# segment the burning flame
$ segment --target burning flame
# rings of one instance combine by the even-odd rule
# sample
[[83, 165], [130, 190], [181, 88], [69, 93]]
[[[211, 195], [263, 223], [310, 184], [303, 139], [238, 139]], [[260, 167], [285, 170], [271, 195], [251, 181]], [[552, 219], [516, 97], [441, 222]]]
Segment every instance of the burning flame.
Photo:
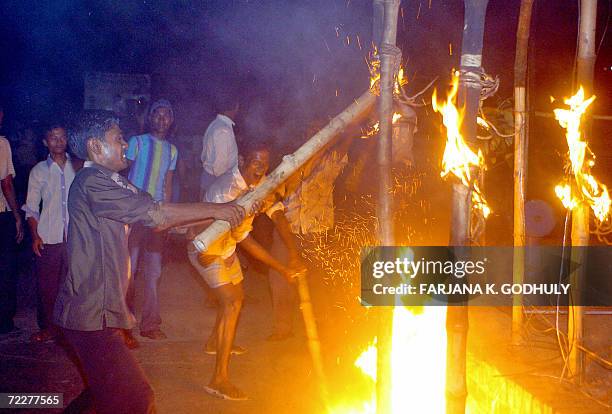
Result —
[[[406, 412], [439, 414], [445, 413], [446, 350], [447, 345], [446, 334], [446, 307], [436, 306], [420, 308], [420, 313], [413, 312], [408, 308], [398, 306], [394, 308], [391, 359], [391, 401], [392, 413], [397, 414]], [[377, 348], [373, 343], [355, 360], [355, 366], [371, 379], [373, 391], [369, 399], [357, 402], [350, 408], [344, 407], [332, 410], [333, 413], [370, 414], [376, 413], [376, 394], [374, 389], [377, 376]]]
[[400, 88], [407, 84], [408, 80], [404, 77], [404, 71], [403, 67], [400, 66], [394, 85], [394, 94], [398, 95], [402, 94]]
[[[380, 70], [380, 60], [378, 56], [378, 52], [376, 47], [370, 52], [370, 53], [366, 60], [370, 74], [370, 87], [378, 96], [379, 90], [378, 83], [381, 77]], [[394, 81], [394, 95], [401, 95], [401, 88], [408, 83], [408, 81], [405, 76], [403, 66], [402, 68], [401, 63], [399, 69]]]
[[[362, 131], [363, 135], [360, 137], [366, 139], [375, 135], [379, 132], [379, 130], [380, 124], [378, 120], [374, 125], [365, 131]], [[392, 124], [396, 124], [402, 117], [401, 113], [393, 113], [392, 122]]]
[[456, 72], [453, 76], [453, 81], [451, 90], [448, 95], [446, 102], [442, 103], [437, 101], [437, 94], [435, 90], [432, 95], [432, 106], [435, 111], [441, 113], [443, 118], [443, 123], [446, 128], [447, 134], [447, 140], [442, 162], [442, 169], [441, 176], [445, 177], [451, 174], [457, 177], [465, 187], [472, 188], [472, 200], [474, 208], [481, 210], [485, 218], [489, 215], [491, 211], [476, 181], [472, 176], [472, 169], [481, 169], [485, 168], [484, 157], [480, 149], [476, 155], [465, 142], [459, 130], [461, 123], [462, 117], [454, 103], [458, 89], [458, 76]]
[[[594, 156], [588, 148], [587, 142], [582, 139], [582, 134], [580, 129], [581, 119], [589, 106], [596, 99], [594, 95], [585, 100], [585, 94], [582, 86], [574, 96], [564, 99], [564, 103], [569, 106], [569, 109], [558, 108], [554, 110], [555, 117], [561, 126], [566, 129], [566, 137], [569, 149], [569, 157], [571, 164], [571, 170], [575, 180], [573, 185], [566, 183], [557, 185], [554, 190], [566, 209], [572, 209], [581, 202], [587, 202], [599, 221], [603, 222], [609, 215], [611, 202], [607, 187], [599, 182], [590, 174], [590, 170], [594, 165]], [[587, 151], [592, 158], [587, 159]]]

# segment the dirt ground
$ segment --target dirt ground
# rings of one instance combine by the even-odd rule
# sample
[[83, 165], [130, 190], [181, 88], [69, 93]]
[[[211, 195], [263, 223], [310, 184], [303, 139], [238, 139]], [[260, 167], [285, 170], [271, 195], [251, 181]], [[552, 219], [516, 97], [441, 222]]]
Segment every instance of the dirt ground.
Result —
[[[296, 336], [282, 342], [266, 342], [271, 329], [271, 304], [266, 277], [250, 272], [246, 274], [245, 291], [248, 296], [237, 333], [237, 343], [249, 349], [247, 354], [233, 357], [229, 373], [236, 384], [251, 398], [244, 402], [227, 402], [208, 396], [203, 389], [213, 371], [214, 357], [202, 353], [204, 342], [214, 323], [215, 310], [204, 306], [205, 291], [199, 278], [183, 258], [179, 247], [174, 246], [177, 253], [174, 259], [165, 263], [160, 289], [163, 329], [168, 335], [168, 340], [156, 341], [141, 338], [141, 347], [134, 352], [148, 377], [155, 392], [158, 412], [163, 413], [250, 413], [323, 413], [324, 409], [299, 313], [295, 312]], [[471, 313], [469, 347], [510, 377], [529, 377], [521, 383], [527, 388], [548, 383], [546, 399], [550, 401], [566, 401], [554, 413], [604, 413], [608, 410], [572, 387], [555, 379], [559, 372], [560, 359], [551, 338], [531, 335], [536, 343], [516, 350], [507, 345], [508, 312], [478, 309]], [[70, 401], [82, 390], [82, 382], [77, 370], [62, 348], [56, 344], [34, 344], [27, 340], [36, 329], [33, 280], [25, 271], [20, 280], [20, 305], [16, 322], [22, 331], [0, 338], [0, 392], [63, 392], [65, 404]], [[353, 363], [357, 355], [366, 348], [376, 332], [376, 318], [368, 318], [368, 312], [355, 303], [352, 308], [339, 300], [340, 295], [315, 275], [310, 278], [311, 292], [322, 344], [325, 365], [329, 379], [329, 390], [334, 400], [342, 400], [345, 395], [366, 399], [370, 386]], [[590, 394], [604, 401], [609, 400], [611, 379], [608, 371], [600, 369]], [[609, 352], [609, 332], [598, 330], [598, 336], [603, 342], [595, 348], [599, 352]], [[606, 322], [593, 327], [610, 326], [611, 316], [598, 316]], [[505, 333], [496, 339], [495, 326]], [[533, 325], [541, 331], [546, 331], [546, 325]], [[45, 410], [37, 409], [30, 412], [41, 413]], [[480, 336], [487, 329], [488, 335]]]

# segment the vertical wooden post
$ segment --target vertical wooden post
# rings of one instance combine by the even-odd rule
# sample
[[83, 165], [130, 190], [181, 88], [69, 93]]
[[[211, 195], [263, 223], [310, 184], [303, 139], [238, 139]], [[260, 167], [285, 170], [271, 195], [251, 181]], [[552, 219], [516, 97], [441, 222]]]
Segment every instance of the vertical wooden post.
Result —
[[[578, 85], [584, 88], [586, 96], [590, 96], [593, 91], [593, 81], [595, 58], [595, 36], [597, 5], [597, 0], [581, 0], [580, 5], [580, 18], [578, 32], [577, 70], [576, 77]], [[583, 291], [586, 263], [586, 250], [583, 246], [589, 246], [589, 206], [585, 203], [580, 203], [572, 210], [572, 228], [571, 232], [572, 246], [578, 249], [572, 249], [571, 260], [577, 264], [577, 268], [570, 277], [573, 301], [579, 301]], [[581, 383], [583, 375], [584, 356], [578, 347], [583, 341], [583, 307], [573, 305], [568, 308], [568, 337], [570, 342], [569, 363], [570, 372], [574, 375], [575, 382]], [[586, 119], [582, 131], [588, 138], [590, 134], [590, 122]]]
[[[395, 56], [386, 51], [386, 46], [396, 46], [397, 23], [400, 0], [384, 0], [383, 26], [381, 44], [379, 48], [380, 62], [380, 97], [378, 103], [379, 120], [378, 153], [379, 186], [378, 193], [377, 213], [379, 228], [379, 240], [381, 245], [390, 246], [394, 245], [393, 234], [392, 202], [390, 191], [391, 186], [392, 134], [393, 93], [395, 61]], [[377, 371], [377, 413], [382, 414], [390, 413], [392, 405], [391, 398], [391, 363], [393, 316], [393, 309], [388, 307], [380, 308], [377, 346], [378, 350]], [[380, 12], [380, 1], [374, 1], [374, 13]]]
[[[465, 11], [461, 52], [460, 72], [458, 98], [457, 106], [464, 109], [464, 115], [461, 130], [467, 144], [472, 146], [476, 140], [477, 123], [476, 122], [482, 86], [480, 80], [485, 17], [488, 0], [464, 0]], [[447, 314], [447, 353], [446, 412], [450, 414], [464, 414], [467, 394], [466, 375], [467, 334], [468, 330], [468, 308], [466, 303], [448, 307]], [[462, 246], [469, 246], [471, 242], [470, 236], [471, 196], [470, 189], [460, 184], [454, 184], [452, 195], [451, 229], [450, 240], [452, 246], [463, 254]]]
[[[514, 73], [514, 127], [515, 131], [514, 144], [514, 222], [513, 230], [514, 240], [513, 283], [520, 284], [524, 283], [525, 263], [525, 198], [527, 175], [527, 168], [528, 140], [527, 129], [528, 117], [526, 85], [528, 64], [527, 63], [530, 26], [533, 0], [522, 0], [521, 2], [517, 33]], [[522, 295], [516, 293], [513, 297], [512, 322], [512, 329], [511, 334], [512, 342], [515, 346], [521, 342], [521, 331], [523, 320], [523, 308]]]

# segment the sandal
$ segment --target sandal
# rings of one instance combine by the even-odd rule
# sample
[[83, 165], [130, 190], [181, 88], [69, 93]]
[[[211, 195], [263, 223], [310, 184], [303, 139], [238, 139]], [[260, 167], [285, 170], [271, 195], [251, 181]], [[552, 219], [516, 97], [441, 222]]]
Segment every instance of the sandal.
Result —
[[50, 342], [55, 340], [56, 336], [49, 331], [47, 330], [41, 330], [31, 335], [30, 340], [32, 342], [45, 343]]
[[235, 401], [243, 401], [248, 400], [248, 397], [241, 391], [230, 383], [229, 382], [224, 385], [214, 386], [210, 385], [204, 386], [205, 392], [214, 397], [219, 398], [224, 400]]
[[[231, 349], [230, 354], [233, 355], [242, 355], [246, 353], [247, 353], [247, 349], [243, 347], [237, 345], [233, 345]], [[216, 355], [217, 353], [217, 349], [215, 348], [213, 349], [205, 347], [204, 349], [204, 353], [210, 355]]]

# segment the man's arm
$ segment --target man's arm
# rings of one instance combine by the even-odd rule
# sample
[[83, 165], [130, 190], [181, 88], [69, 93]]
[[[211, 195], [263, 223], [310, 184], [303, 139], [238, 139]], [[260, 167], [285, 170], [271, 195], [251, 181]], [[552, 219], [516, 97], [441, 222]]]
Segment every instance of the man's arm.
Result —
[[23, 240], [24, 233], [23, 229], [23, 225], [21, 215], [19, 212], [19, 207], [17, 203], [16, 198], [15, 192], [13, 184], [13, 176], [8, 174], [5, 178], [0, 181], [1, 188], [4, 196], [8, 204], [12, 211], [16, 221], [16, 242], [19, 243]]
[[149, 194], [141, 191], [131, 190], [118, 176], [116, 181], [98, 172], [86, 178], [87, 197], [90, 207], [95, 215], [128, 224], [139, 222], [161, 230], [181, 224], [210, 218], [228, 221], [232, 227], [242, 223], [245, 213], [243, 208], [232, 203], [219, 204], [213, 203], [187, 203], [183, 204], [167, 203], [155, 203]]
[[299, 271], [284, 265], [273, 257], [250, 235], [249, 235], [239, 243], [241, 247], [245, 249], [252, 257], [271, 267], [276, 270], [288, 279], [291, 280]]
[[203, 202], [201, 203], [163, 203], [159, 205], [159, 211], [161, 214], [161, 221], [156, 223], [156, 229], [161, 230], [182, 224], [205, 221], [206, 219], [227, 221], [233, 229], [243, 221], [246, 213], [242, 207], [234, 203], [211, 203]]
[[42, 256], [41, 250], [44, 250], [44, 243], [42, 239], [39, 235], [37, 231], [38, 223], [37, 219], [32, 216], [27, 218], [27, 222], [29, 226], [32, 239], [32, 249], [35, 254], [40, 257]]
[[296, 236], [292, 232], [283, 210], [277, 210], [272, 214], [271, 219], [274, 223], [277, 230], [283, 242], [288, 249], [289, 259], [289, 265], [293, 268], [301, 269], [305, 270], [305, 266], [302, 261], [297, 246]]
[[32, 249], [35, 254], [40, 257], [43, 246], [43, 242], [37, 231], [38, 224], [40, 216], [39, 210], [42, 197], [42, 181], [37, 168], [34, 168], [30, 173], [28, 183], [26, 202], [22, 209], [26, 214], [26, 220], [29, 226], [32, 240]]

